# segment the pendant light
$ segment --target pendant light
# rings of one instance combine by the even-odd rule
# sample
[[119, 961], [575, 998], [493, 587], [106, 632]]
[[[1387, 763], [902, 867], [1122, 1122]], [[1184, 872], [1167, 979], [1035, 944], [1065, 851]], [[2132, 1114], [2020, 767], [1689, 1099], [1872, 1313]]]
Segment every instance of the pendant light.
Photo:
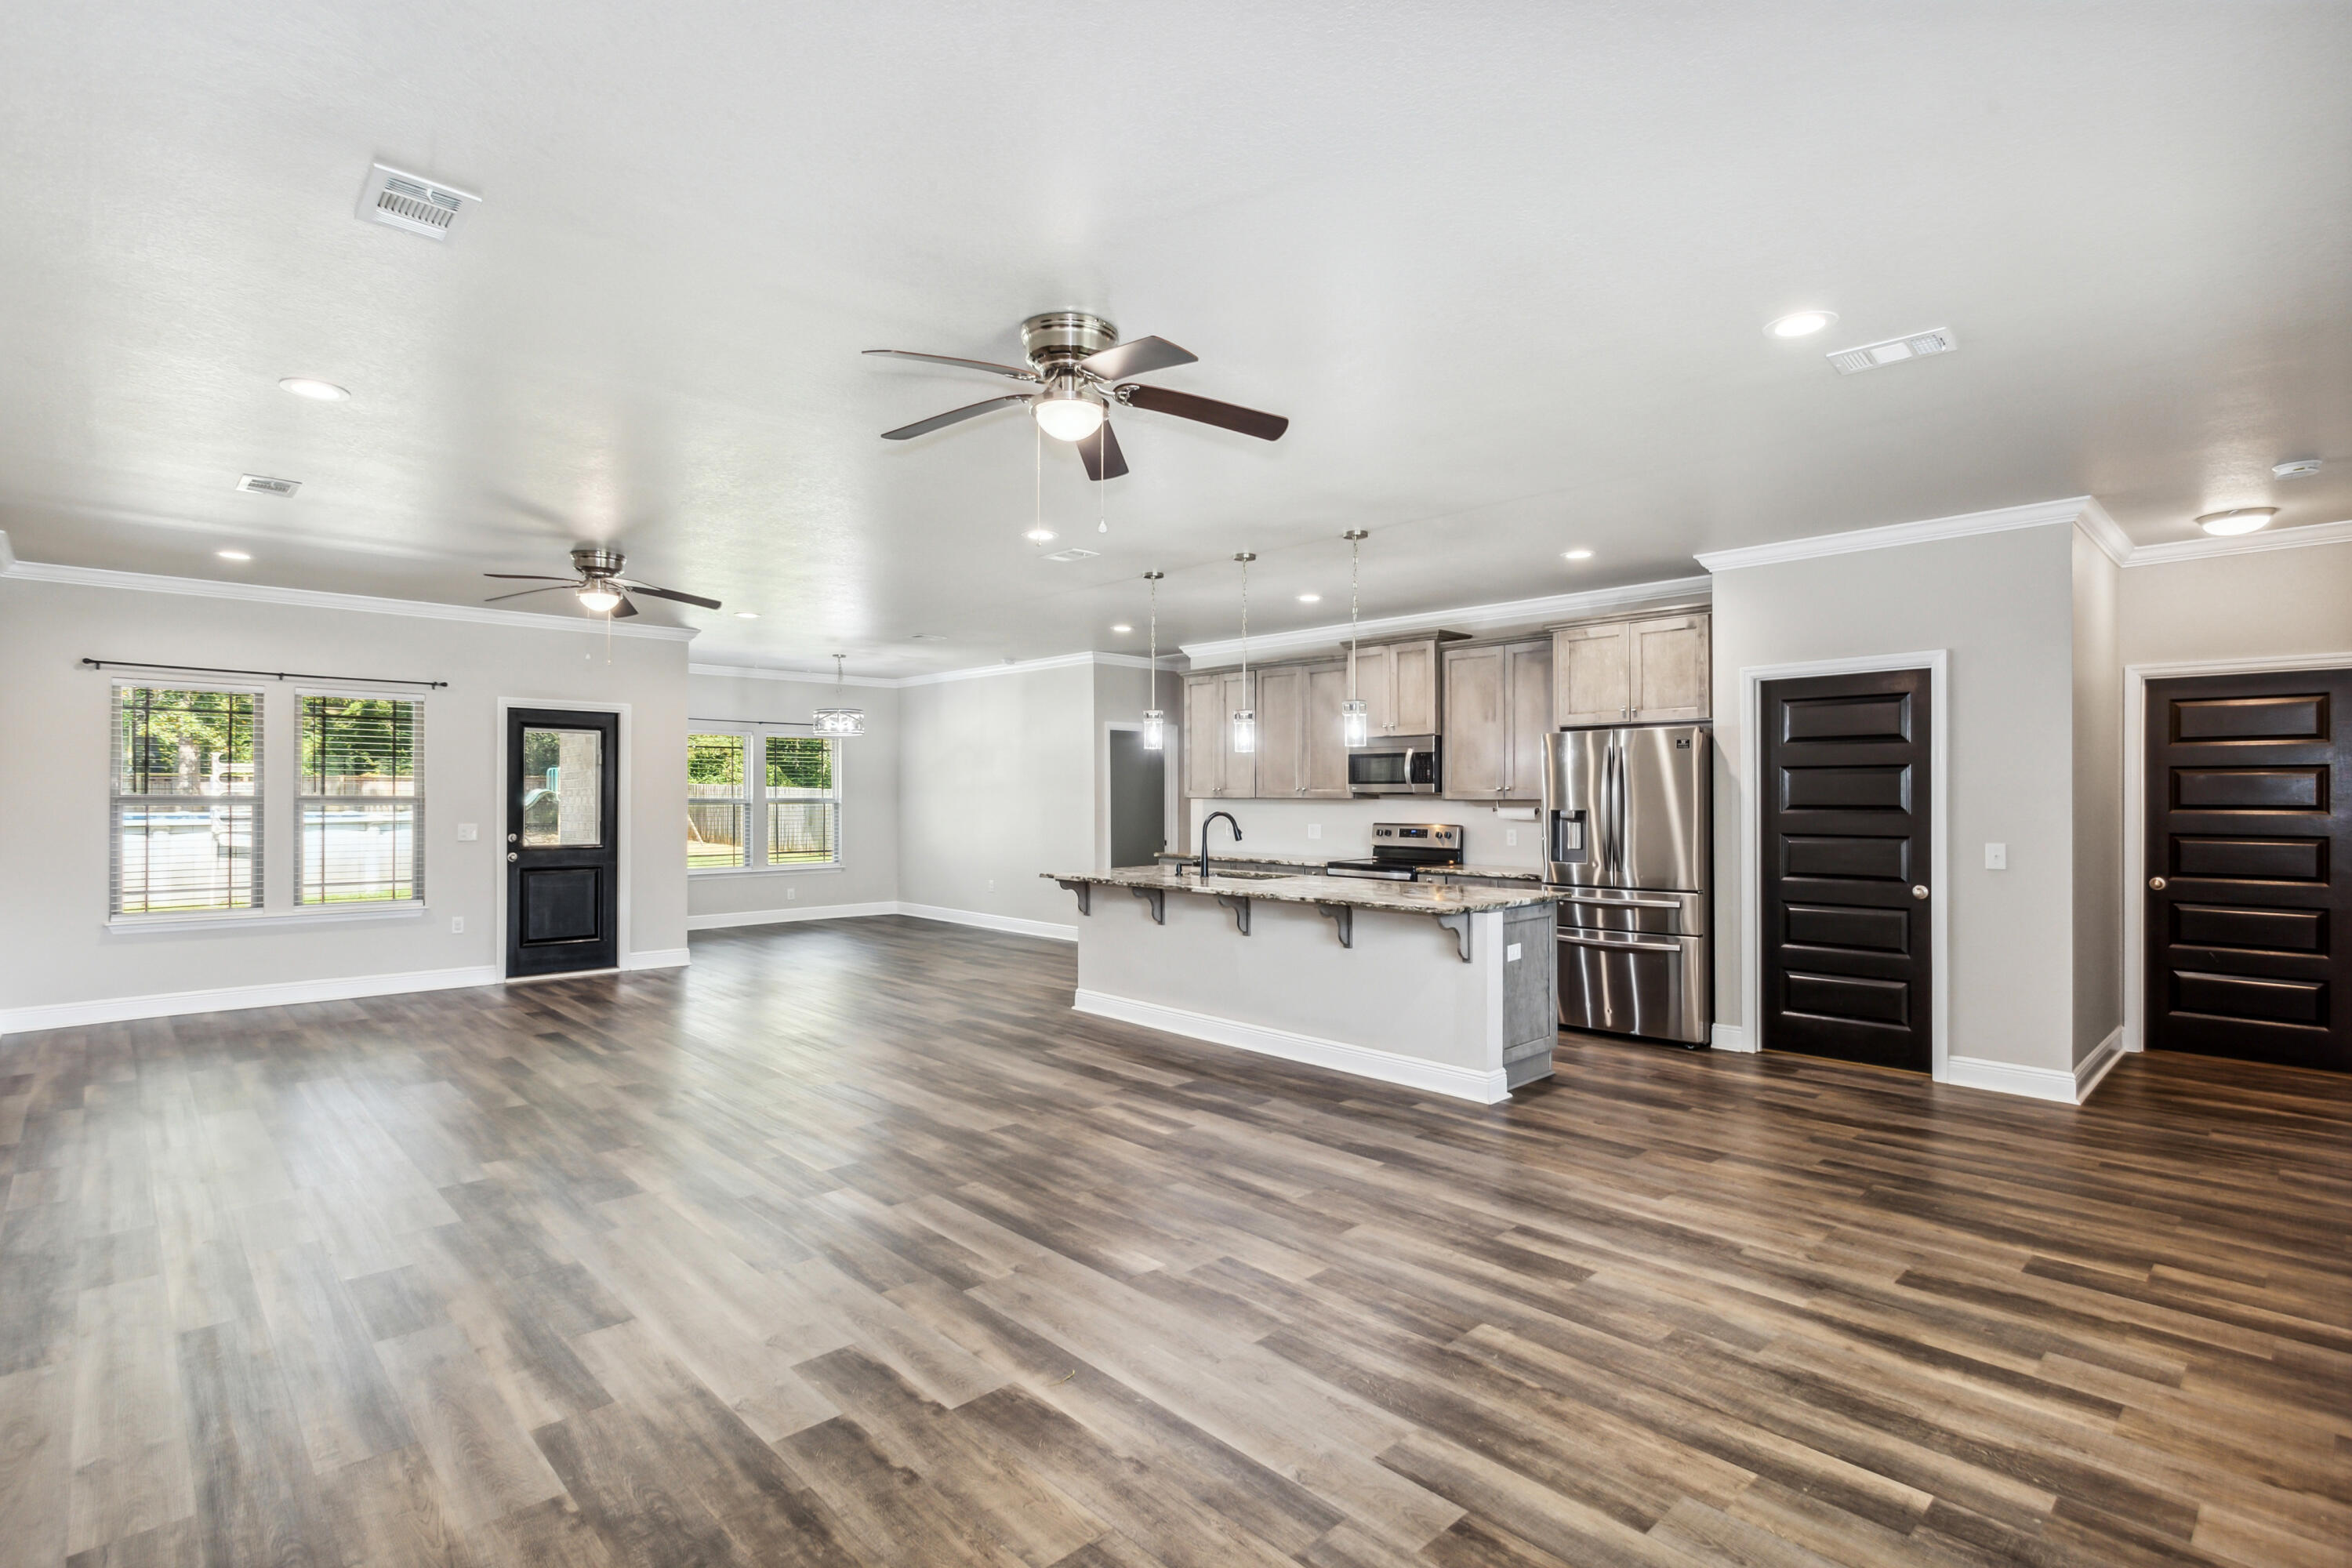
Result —
[[[1163, 572], [1153, 570], [1142, 574], [1150, 585], [1150, 700], [1155, 705], [1158, 700], [1158, 670], [1156, 652], [1156, 584], [1165, 576]], [[1142, 715], [1141, 744], [1145, 750], [1160, 751], [1164, 746], [1164, 713], [1156, 705], [1146, 710]]]
[[1359, 697], [1357, 686], [1357, 644], [1359, 619], [1360, 543], [1368, 534], [1368, 531], [1358, 529], [1344, 531], [1343, 536], [1351, 545], [1350, 601], [1350, 641], [1349, 668], [1349, 697], [1341, 705], [1343, 747], [1360, 748], [1369, 743], [1369, 705]]
[[[863, 709], [841, 703], [837, 701], [835, 705], [814, 709], [813, 715], [813, 730], [817, 735], [841, 737], [862, 736], [866, 731], [866, 716]], [[842, 666], [846, 655], [836, 654], [836, 698], [842, 697], [845, 679]]]
[[[1231, 721], [1230, 750], [1236, 754], [1253, 753], [1256, 751], [1257, 728], [1254, 706], [1234, 710]], [[1243, 700], [1249, 701], [1247, 655], [1247, 565], [1255, 559], [1255, 552], [1242, 552], [1233, 557], [1242, 567], [1241, 609], [1242, 613], [1242, 647], [1241, 674]]]

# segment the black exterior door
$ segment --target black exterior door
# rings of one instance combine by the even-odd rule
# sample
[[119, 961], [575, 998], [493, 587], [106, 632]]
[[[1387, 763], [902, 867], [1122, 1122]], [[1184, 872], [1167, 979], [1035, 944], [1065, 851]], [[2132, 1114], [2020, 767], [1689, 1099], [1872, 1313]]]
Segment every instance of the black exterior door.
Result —
[[507, 714], [507, 975], [516, 977], [611, 968], [617, 964], [617, 873], [620, 826], [617, 810], [617, 714], [515, 709]]
[[2352, 737], [2344, 721], [2352, 710], [2352, 669], [2151, 680], [2146, 690], [2146, 1047], [2352, 1071], [2352, 1022], [2345, 1001], [2352, 982], [2352, 940], [2347, 940], [2347, 854], [2352, 852]]
[[1930, 931], [1930, 671], [1916, 668], [1766, 682], [1761, 690], [1760, 1047], [1925, 1071], [1932, 1064]]

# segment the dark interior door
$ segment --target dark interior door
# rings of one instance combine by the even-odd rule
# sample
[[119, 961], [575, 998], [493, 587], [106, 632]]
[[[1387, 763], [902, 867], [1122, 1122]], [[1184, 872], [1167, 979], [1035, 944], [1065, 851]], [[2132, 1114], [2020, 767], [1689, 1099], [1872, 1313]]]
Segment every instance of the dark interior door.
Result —
[[1150, 866], [1165, 844], [1164, 751], [1145, 749], [1140, 731], [1113, 730], [1107, 731], [1108, 748], [1111, 864], [1115, 867]]
[[620, 826], [617, 811], [617, 714], [516, 709], [508, 713], [507, 974], [515, 977], [615, 967], [617, 961], [617, 871]]
[[2345, 935], [2347, 851], [2352, 849], [2352, 803], [2337, 786], [2352, 775], [2352, 738], [2337, 721], [2352, 704], [2352, 669], [2151, 680], [2147, 687], [2147, 1047], [2352, 1071], [2352, 1023], [2342, 1002], [2352, 981], [2352, 942]]
[[1762, 687], [1760, 909], [1761, 1010], [1759, 1047], [1918, 1070], [1931, 1068], [1930, 862], [1929, 670], [1915, 669], [1769, 681]]

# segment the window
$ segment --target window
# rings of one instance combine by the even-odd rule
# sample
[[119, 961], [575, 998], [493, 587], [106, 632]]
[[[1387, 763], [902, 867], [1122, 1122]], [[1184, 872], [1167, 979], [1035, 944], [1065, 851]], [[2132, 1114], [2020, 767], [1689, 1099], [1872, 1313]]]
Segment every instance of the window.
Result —
[[687, 854], [689, 869], [830, 867], [840, 862], [841, 801], [838, 742], [829, 738], [798, 734], [701, 731], [688, 735]]
[[300, 699], [300, 847], [297, 903], [312, 905], [421, 900], [425, 887], [420, 838], [424, 805], [419, 773], [423, 704], [417, 700], [307, 694]]
[[748, 800], [744, 763], [746, 737], [724, 733], [693, 733], [688, 736], [688, 862], [689, 868], [740, 868], [746, 865]]
[[110, 914], [163, 915], [256, 908], [261, 903], [261, 852], [257, 829], [262, 801], [258, 700], [253, 692], [123, 686], [115, 689], [110, 836], [112, 850]]

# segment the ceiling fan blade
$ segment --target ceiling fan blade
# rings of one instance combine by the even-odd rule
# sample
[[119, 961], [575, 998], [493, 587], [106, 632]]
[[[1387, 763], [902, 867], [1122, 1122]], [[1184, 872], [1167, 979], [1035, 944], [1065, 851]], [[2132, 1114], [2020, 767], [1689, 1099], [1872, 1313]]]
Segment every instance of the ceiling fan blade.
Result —
[[610, 613], [611, 616], [615, 619], [635, 616], [639, 613], [630, 599], [625, 595], [620, 598], [618, 605]]
[[722, 607], [720, 601], [685, 593], [661, 588], [632, 581], [625, 584], [629, 592], [645, 595], [684, 603], [715, 610]]
[[1098, 481], [1123, 476], [1129, 471], [1109, 422], [1106, 420], [1094, 434], [1075, 443], [1085, 465], [1089, 479]]
[[883, 439], [904, 440], [921, 436], [993, 410], [1006, 404], [1025, 403], [1029, 401], [1028, 395], [1008, 395], [961, 408], [883, 433]]
[[1197, 356], [1163, 338], [1148, 336], [1109, 347], [1078, 362], [1078, 368], [1108, 381], [1197, 362]]
[[554, 583], [572, 582], [572, 578], [537, 574], [483, 573], [484, 577], [507, 580], [516, 580]]
[[1119, 401], [1129, 405], [1214, 426], [1269, 441], [1276, 440], [1287, 430], [1288, 418], [1195, 395], [1141, 384], [1126, 384], [1115, 389]]
[[1041, 379], [1034, 371], [1028, 368], [953, 356], [947, 356], [891, 349], [862, 350], [865, 354], [904, 358], [963, 368], [969, 368], [1025, 381], [1035, 382]]
[[482, 602], [488, 603], [556, 590], [562, 588], [577, 586], [571, 580], [561, 580], [548, 586], [523, 590], [493, 596]]

